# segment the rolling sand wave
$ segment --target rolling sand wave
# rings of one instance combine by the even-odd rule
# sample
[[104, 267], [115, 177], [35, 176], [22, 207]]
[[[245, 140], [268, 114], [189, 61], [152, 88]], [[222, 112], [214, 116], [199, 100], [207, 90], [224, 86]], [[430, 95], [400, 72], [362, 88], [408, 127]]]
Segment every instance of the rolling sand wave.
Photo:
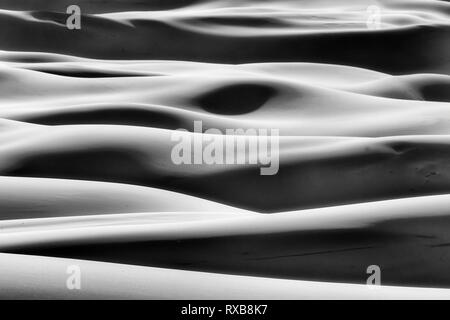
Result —
[[[194, 1], [78, 1], [83, 13], [81, 30], [67, 30], [65, 8], [73, 1], [0, 1], [0, 233], [0, 298], [412, 298], [450, 298], [450, 236], [450, 164], [450, 3], [443, 1], [324, 1]], [[171, 159], [173, 130], [184, 128], [183, 137], [194, 138], [193, 121], [202, 121], [203, 129], [279, 129], [280, 161], [277, 175], [261, 177], [258, 165], [175, 165]], [[85, 289], [79, 293], [65, 289], [65, 268], [72, 263], [83, 267]], [[365, 286], [367, 266], [376, 264], [381, 266], [383, 286], [375, 289]], [[382, 18], [376, 31], [367, 27], [367, 7], [373, 5], [381, 9]]]

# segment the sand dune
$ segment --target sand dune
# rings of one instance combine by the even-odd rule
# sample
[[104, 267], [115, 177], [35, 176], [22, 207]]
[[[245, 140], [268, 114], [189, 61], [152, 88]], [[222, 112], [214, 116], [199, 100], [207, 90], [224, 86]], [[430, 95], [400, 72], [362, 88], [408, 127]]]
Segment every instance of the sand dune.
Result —
[[0, 177], [0, 220], [11, 219], [17, 219], [74, 216], [92, 214], [96, 215], [101, 214], [136, 212], [192, 211], [223, 212], [244, 212], [244, 211], [196, 198], [159, 189], [143, 188], [135, 186], [87, 181], [78, 181], [50, 179], [28, 178]]
[[[170, 2], [172, 6], [189, 5], [178, 10], [160, 11], [137, 11], [143, 9], [140, 5], [121, 11], [122, 2], [114, 2], [109, 6], [113, 12], [115, 7], [121, 13], [107, 13], [87, 14], [83, 16], [83, 28], [78, 32], [69, 31], [65, 25], [67, 17], [64, 11], [50, 3], [39, 8], [50, 7], [52, 11], [17, 11], [6, 10], [0, 11], [0, 39], [3, 49], [18, 51], [46, 51], [105, 59], [154, 59], [187, 60], [228, 63], [291, 61], [303, 61], [349, 65], [375, 69], [393, 73], [432, 72], [443, 72], [448, 74], [449, 63], [447, 39], [449, 35], [448, 15], [449, 3], [437, 1], [411, 1], [407, 3], [400, 1], [382, 1], [340, 2], [330, 11], [330, 1], [314, 3], [309, 1], [305, 11], [304, 2], [288, 1], [273, 2], [202, 1], [203, 6], [189, 6], [193, 1], [180, 1]], [[367, 29], [368, 5], [376, 5], [382, 8], [384, 16], [382, 29], [375, 32]], [[6, 8], [19, 9], [24, 6], [31, 10], [34, 6], [6, 3]], [[98, 1], [82, 7], [88, 11], [96, 11]], [[163, 1], [151, 1], [147, 5], [150, 10], [155, 3], [163, 10]], [[22, 37], [17, 37], [7, 30], [24, 30]], [[410, 59], [403, 59], [406, 51]], [[115, 37], [104, 37], [111, 32]], [[441, 44], [447, 45], [442, 51]]]
[[[80, 61], [66, 63], [10, 63], [3, 69], [0, 114], [3, 118], [47, 125], [82, 124], [113, 124], [193, 130], [193, 121], [202, 120], [205, 126], [223, 130], [229, 128], [279, 128], [281, 135], [310, 136], [383, 136], [429, 134], [448, 134], [449, 111], [446, 104], [449, 78], [443, 75], [416, 75], [397, 77], [355, 68], [312, 64], [286, 64], [216, 65], [173, 62], [137, 62], [133, 64], [109, 61], [103, 68], [88, 69], [94, 61], [84, 62]], [[97, 76], [79, 77], [84, 67], [86, 72]], [[138, 70], [142, 75], [128, 76]], [[67, 76], [56, 75], [59, 71]], [[384, 97], [402, 98], [393, 100]], [[108, 77], [101, 73], [109, 72]]]
[[416, 74], [412, 75], [395, 77], [388, 77], [378, 80], [357, 85], [349, 91], [382, 97], [398, 99], [415, 100], [440, 101], [450, 102], [449, 90], [450, 80], [449, 76], [426, 74]]
[[[44, 299], [187, 299], [235, 299], [336, 299], [337, 295], [341, 299], [376, 299], [382, 297], [386, 299], [448, 299], [449, 294], [448, 290], [395, 287], [371, 287], [358, 285], [286, 280], [214, 274], [210, 273], [180, 271], [168, 269], [152, 268], [96, 262], [5, 254], [0, 254], [1, 259], [8, 262], [0, 264], [0, 282], [4, 290], [0, 291], [0, 298]], [[74, 264], [80, 266], [86, 280], [82, 283], [82, 292], [74, 290], [70, 291], [64, 285], [66, 278], [65, 272], [67, 267]], [[10, 281], [18, 275], [22, 276], [20, 283]], [[35, 267], [29, 269], [30, 264]], [[121, 288], [119, 293], [116, 288]]]
[[[449, 298], [450, 109], [450, 4], [446, 1], [426, 0], [281, 0], [221, 0], [77, 1], [82, 11], [82, 30], [69, 30], [66, 25], [68, 1], [0, 0], [0, 298], [49, 299], [53, 298], [246, 299], [356, 299], [410, 299]], [[279, 167], [276, 175], [260, 175], [260, 164], [175, 164], [172, 158], [174, 133], [185, 139], [205, 138], [226, 143], [227, 136], [203, 132], [208, 129], [275, 129], [279, 131]], [[67, 265], [79, 265], [83, 271], [83, 291], [70, 291], [65, 287]], [[365, 285], [368, 265], [380, 265], [382, 286], [376, 288]], [[237, 156], [256, 157], [255, 150], [236, 150]], [[202, 133], [194, 132], [194, 123], [202, 122]], [[235, 132], [231, 139], [242, 137], [243, 133]], [[253, 136], [256, 142], [265, 138]]]
[[448, 251], [449, 237], [448, 232], [450, 195], [437, 196], [385, 201], [268, 215], [248, 214], [199, 215], [195, 213], [173, 213], [171, 218], [167, 218], [168, 214], [110, 215], [68, 218], [33, 219], [4, 221], [0, 223], [2, 230], [0, 248], [2, 252], [22, 253], [45, 256], [65, 257], [139, 265], [238, 274], [366, 284], [366, 268], [374, 263], [384, 269], [382, 283], [392, 285], [430, 287], [450, 287]]
[[[280, 137], [279, 172], [272, 176], [260, 176], [260, 165], [226, 164], [213, 166], [206, 164], [191, 165], [187, 164], [176, 165], [171, 159], [171, 150], [176, 143], [171, 141], [171, 130], [125, 126], [90, 126], [68, 126], [38, 127], [24, 136], [12, 137], [0, 144], [2, 156], [0, 163], [0, 174], [7, 176], [77, 179], [125, 183], [166, 189], [180, 192], [238, 207], [264, 212], [272, 212], [333, 205], [449, 192], [448, 173], [448, 148], [450, 141], [448, 135], [435, 135], [369, 138], [345, 137]], [[196, 133], [185, 133], [185, 135], [196, 135]]]

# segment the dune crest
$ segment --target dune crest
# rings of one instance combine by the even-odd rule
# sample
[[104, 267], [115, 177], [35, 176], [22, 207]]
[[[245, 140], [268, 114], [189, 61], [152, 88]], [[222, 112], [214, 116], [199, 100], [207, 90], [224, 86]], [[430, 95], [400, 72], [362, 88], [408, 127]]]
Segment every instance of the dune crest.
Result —
[[[68, 29], [66, 8], [73, 3], [65, 0], [0, 0], [0, 299], [337, 299], [450, 299], [449, 255], [450, 241], [450, 2], [433, 0], [145, 0], [78, 0], [81, 12], [80, 28]], [[83, 291], [66, 290], [66, 268], [73, 265], [83, 268]], [[377, 266], [382, 274], [380, 288], [366, 286], [368, 266]], [[235, 145], [226, 150], [227, 142], [247, 138], [258, 148]], [[263, 175], [262, 153], [276, 168], [272, 175]], [[175, 144], [187, 140], [184, 156], [174, 159]], [[265, 149], [260, 145], [270, 136], [276, 143]]]

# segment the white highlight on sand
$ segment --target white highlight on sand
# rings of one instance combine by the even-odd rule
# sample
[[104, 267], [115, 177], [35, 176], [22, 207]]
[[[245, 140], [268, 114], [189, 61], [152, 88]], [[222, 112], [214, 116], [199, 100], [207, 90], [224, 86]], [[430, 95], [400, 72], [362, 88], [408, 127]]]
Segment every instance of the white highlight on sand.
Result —
[[[136, 266], [78, 260], [9, 254], [0, 254], [0, 298], [43, 299], [227, 299], [243, 300], [250, 299], [410, 299], [450, 299], [450, 290], [441, 289], [383, 286], [377, 287], [362, 285], [304, 281], [231, 275]], [[60, 272], [66, 264], [75, 264], [82, 267], [84, 276], [84, 285], [82, 290], [67, 290]]]

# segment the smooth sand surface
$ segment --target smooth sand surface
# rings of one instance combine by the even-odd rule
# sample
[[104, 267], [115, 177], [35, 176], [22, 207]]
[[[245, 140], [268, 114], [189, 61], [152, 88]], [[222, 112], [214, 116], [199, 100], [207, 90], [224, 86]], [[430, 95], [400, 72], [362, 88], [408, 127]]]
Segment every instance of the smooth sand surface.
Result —
[[[180, 271], [171, 269], [147, 268], [127, 265], [75, 260], [29, 256], [10, 254], [0, 254], [0, 258], [5, 262], [0, 265], [0, 281], [1, 285], [0, 298], [41, 299], [203, 299], [216, 299], [321, 299], [376, 299], [381, 297], [385, 299], [448, 299], [450, 295], [450, 290], [396, 287], [343, 284], [250, 277], [198, 272]], [[84, 279], [81, 283], [81, 290], [68, 290], [66, 286], [67, 276], [66, 269], [71, 266], [78, 266]], [[17, 274], [21, 275], [21, 279], [17, 281]]]
[[446, 195], [394, 200], [265, 215], [255, 214], [200, 214], [196, 212], [123, 214], [37, 219], [9, 220], [1, 221], [0, 250], [4, 252], [63, 257], [147, 266], [247, 275], [255, 275], [268, 277], [365, 284], [367, 279], [366, 268], [374, 263], [383, 269], [382, 280], [385, 285], [420, 287], [450, 287], [448, 245], [450, 241], [447, 230], [450, 222], [449, 209], [450, 197]]
[[[81, 1], [84, 28], [75, 33], [65, 27], [67, 1], [60, 3], [53, 1], [18, 1], [4, 0], [0, 13], [0, 39], [3, 49], [17, 51], [44, 51], [104, 59], [154, 59], [187, 60], [227, 63], [302, 61], [332, 63], [356, 66], [396, 73], [449, 70], [448, 50], [449, 22], [448, 24], [449, 4], [444, 1], [414, 0], [410, 1], [396, 0], [293, 1], [289, 0], [276, 1], [198, 0], [145, 1], [141, 2], [117, 1], [106, 3], [98, 1]], [[384, 16], [377, 29], [367, 28], [369, 6], [377, 6]], [[24, 34], [18, 38], [11, 30], [24, 30]], [[409, 59], [404, 59], [406, 53]]]
[[[0, 298], [46, 299], [141, 298], [156, 299], [450, 299], [450, 107], [450, 3], [445, 1], [426, 0], [310, 0], [254, 1], [220, 0], [78, 1], [82, 11], [82, 30], [67, 30], [65, 9], [70, 1], [0, 0]], [[200, 136], [225, 142], [225, 136], [194, 133], [194, 121], [201, 121], [204, 129], [275, 129], [279, 131], [279, 166], [277, 175], [261, 176], [259, 164], [176, 165], [171, 158], [174, 133], [189, 140]], [[68, 265], [78, 265], [82, 271], [82, 291], [66, 289]], [[381, 287], [365, 286], [369, 265], [381, 267]], [[380, 10], [380, 24], [367, 25], [370, 5]], [[235, 152], [246, 157], [254, 156], [250, 150]]]

